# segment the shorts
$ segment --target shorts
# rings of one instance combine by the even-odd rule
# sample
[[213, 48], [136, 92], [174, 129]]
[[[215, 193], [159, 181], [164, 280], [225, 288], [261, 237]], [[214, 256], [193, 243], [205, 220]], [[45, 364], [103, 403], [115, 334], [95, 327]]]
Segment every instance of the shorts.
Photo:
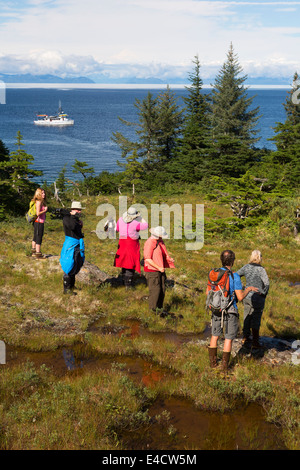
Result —
[[222, 316], [220, 315], [212, 314], [212, 330], [211, 332], [212, 336], [221, 336], [224, 331], [225, 340], [226, 339], [232, 340], [236, 338], [239, 332], [239, 313], [227, 313], [229, 314], [224, 314], [223, 319], [223, 329], [222, 326]]
[[34, 222], [34, 231], [33, 240], [36, 244], [41, 245], [44, 232], [44, 223], [36, 222]]

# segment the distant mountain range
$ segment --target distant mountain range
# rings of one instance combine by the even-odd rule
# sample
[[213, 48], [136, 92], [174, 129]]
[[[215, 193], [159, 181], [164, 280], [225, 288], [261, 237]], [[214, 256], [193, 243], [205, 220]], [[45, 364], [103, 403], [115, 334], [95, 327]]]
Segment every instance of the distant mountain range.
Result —
[[[167, 84], [187, 84], [187, 80], [179, 77], [169, 77], [162, 79], [155, 77], [148, 77], [140, 78], [132, 76], [133, 77], [112, 78], [105, 74], [98, 74], [91, 78], [82, 76], [76, 77], [61, 77], [56, 75], [46, 74], [41, 75], [23, 74], [10, 74], [0, 73], [0, 80], [6, 83], [35, 84], [33, 83], [56, 84], [98, 84]], [[277, 78], [264, 76], [260, 77], [253, 77], [249, 76], [246, 85], [264, 85], [291, 86], [291, 77], [283, 77]], [[214, 78], [203, 79], [204, 85], [210, 85], [214, 82]]]
[[0, 80], [6, 83], [94, 83], [94, 81], [86, 77], [69, 77], [63, 78], [55, 75], [47, 74], [43, 75], [21, 74], [8, 74], [0, 73]]

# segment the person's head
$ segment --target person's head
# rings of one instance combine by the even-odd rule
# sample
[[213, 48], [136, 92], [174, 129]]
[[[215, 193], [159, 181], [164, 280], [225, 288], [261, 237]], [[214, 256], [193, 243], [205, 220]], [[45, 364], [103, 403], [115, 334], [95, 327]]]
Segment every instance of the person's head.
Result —
[[258, 250], [253, 250], [251, 254], [249, 262], [251, 263], [260, 264], [262, 260], [262, 255], [260, 251]]
[[46, 199], [46, 193], [44, 189], [42, 188], [37, 188], [34, 195], [33, 200], [35, 201], [39, 200], [37, 201], [43, 201], [41, 200], [45, 201]]
[[73, 201], [71, 205], [70, 215], [80, 215], [82, 210], [84, 209], [81, 204], [81, 202], [77, 201]]
[[225, 267], [225, 266], [232, 267], [234, 263], [235, 259], [235, 253], [231, 250], [224, 250], [221, 254], [220, 258], [222, 263], [222, 266]]
[[153, 237], [159, 239], [168, 238], [168, 235], [164, 227], [160, 226], [158, 226], [154, 228], [150, 228], [150, 232]]
[[126, 212], [122, 215], [123, 220], [125, 223], [129, 223], [136, 219], [140, 217], [140, 213], [134, 206], [130, 206]]

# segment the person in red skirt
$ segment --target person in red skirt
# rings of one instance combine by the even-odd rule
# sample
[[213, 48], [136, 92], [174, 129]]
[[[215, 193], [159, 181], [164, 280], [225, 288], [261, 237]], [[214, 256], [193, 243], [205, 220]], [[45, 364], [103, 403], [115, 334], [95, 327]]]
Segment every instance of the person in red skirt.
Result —
[[122, 268], [122, 275], [124, 284], [127, 289], [133, 287], [133, 280], [135, 271], [140, 272], [140, 252], [139, 231], [148, 229], [148, 223], [140, 216], [140, 212], [137, 211], [135, 207], [131, 206], [117, 221], [116, 230], [119, 234], [119, 239], [118, 248], [115, 256], [114, 265], [116, 267]]

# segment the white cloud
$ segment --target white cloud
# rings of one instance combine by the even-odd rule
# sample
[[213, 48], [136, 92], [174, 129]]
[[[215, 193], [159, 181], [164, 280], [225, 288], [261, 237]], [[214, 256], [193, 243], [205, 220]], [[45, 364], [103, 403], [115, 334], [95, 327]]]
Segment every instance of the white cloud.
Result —
[[[297, 69], [298, 55], [296, 36], [300, 35], [300, 29], [295, 21], [295, 11], [287, 11], [298, 7], [300, 2], [276, 2], [169, 0], [88, 0], [82, 2], [77, 0], [29, 0], [18, 12], [15, 18], [10, 17], [8, 22], [3, 16], [0, 25], [0, 72], [15, 73], [20, 72], [88, 75], [94, 73], [130, 73], [167, 76], [168, 71], [187, 71], [193, 58], [197, 53], [203, 67], [203, 73], [208, 75], [213, 67], [219, 67], [224, 61], [231, 41], [242, 65], [249, 66], [253, 73], [268, 67], [274, 71], [275, 62], [279, 56], [281, 62], [275, 66], [284, 72], [285, 66]], [[277, 11], [276, 22], [280, 16], [277, 9], [284, 8], [285, 23], [272, 22], [271, 15], [262, 16], [260, 6], [273, 13]], [[1, 6], [2, 11], [6, 7], [6, 14], [12, 14], [9, 5], [16, 7], [16, 3], [4, 1]], [[292, 19], [289, 24], [287, 18]]]

